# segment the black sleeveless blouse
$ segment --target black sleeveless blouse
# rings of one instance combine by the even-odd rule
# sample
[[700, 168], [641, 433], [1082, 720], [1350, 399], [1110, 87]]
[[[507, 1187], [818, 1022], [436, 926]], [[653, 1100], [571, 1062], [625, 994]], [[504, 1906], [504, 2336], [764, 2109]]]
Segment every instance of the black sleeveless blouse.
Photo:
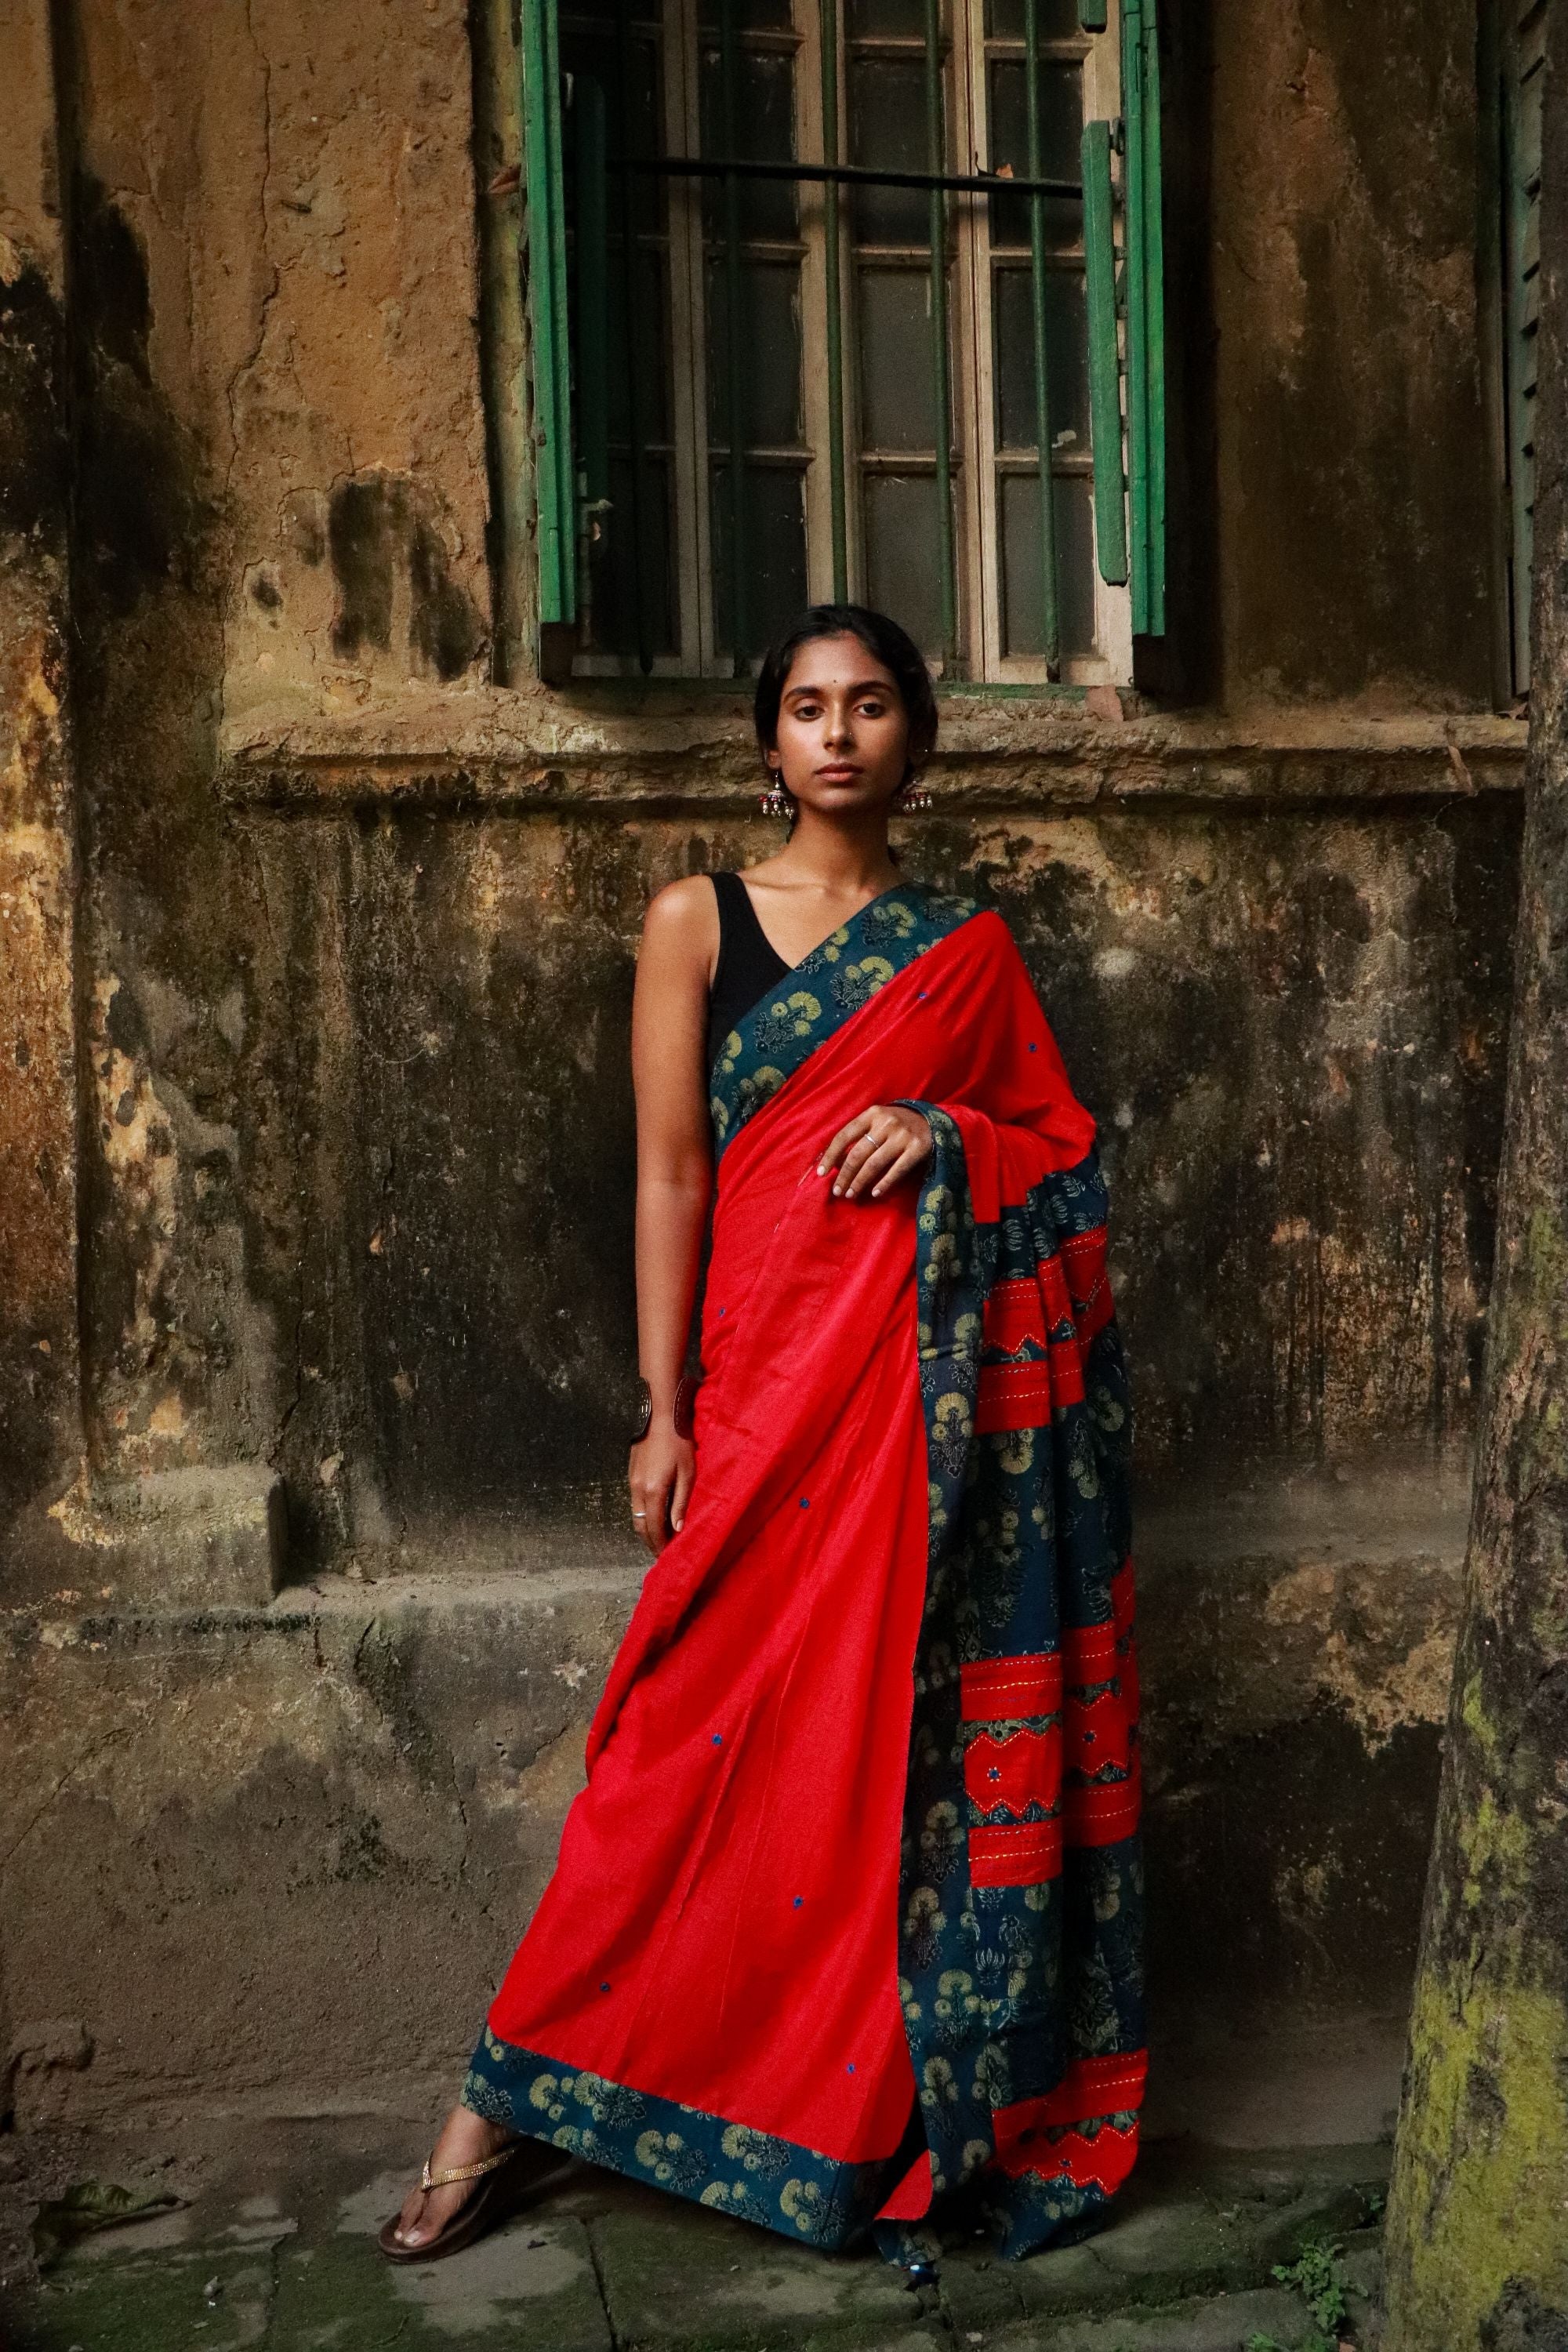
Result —
[[736, 871], [720, 870], [710, 875], [718, 900], [721, 943], [710, 995], [707, 1043], [709, 1070], [725, 1036], [764, 993], [793, 969], [771, 945], [762, 929], [747, 888]]

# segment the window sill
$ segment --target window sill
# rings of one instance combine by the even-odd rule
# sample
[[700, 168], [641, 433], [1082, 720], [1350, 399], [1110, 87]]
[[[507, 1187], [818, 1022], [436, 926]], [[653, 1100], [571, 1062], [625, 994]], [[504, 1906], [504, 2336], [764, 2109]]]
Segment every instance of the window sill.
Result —
[[[342, 709], [300, 698], [252, 704], [226, 719], [221, 736], [220, 793], [230, 805], [301, 810], [362, 803], [407, 803], [514, 813], [599, 805], [665, 814], [748, 811], [760, 786], [748, 692], [716, 684], [579, 682], [563, 688], [376, 690], [358, 679]], [[1438, 717], [1425, 711], [1374, 715], [1350, 705], [1274, 706], [1174, 714], [1119, 708], [1102, 689], [939, 688], [942, 728], [930, 772], [946, 810], [1139, 801], [1362, 803], [1407, 797], [1452, 799], [1521, 787], [1527, 731], [1524, 719], [1483, 712]]]

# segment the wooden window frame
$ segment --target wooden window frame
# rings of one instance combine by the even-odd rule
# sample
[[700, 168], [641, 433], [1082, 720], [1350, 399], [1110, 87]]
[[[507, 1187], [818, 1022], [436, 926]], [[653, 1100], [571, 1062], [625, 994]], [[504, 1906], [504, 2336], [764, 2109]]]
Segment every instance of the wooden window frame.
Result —
[[1541, 103], [1548, 0], [1498, 0], [1482, 21], [1489, 52], [1483, 61], [1482, 121], [1494, 130], [1497, 174], [1495, 228], [1482, 246], [1491, 247], [1499, 295], [1493, 322], [1496, 361], [1488, 373], [1496, 387], [1499, 455], [1506, 503], [1501, 563], [1506, 648], [1499, 666], [1502, 688], [1516, 699], [1528, 695], [1531, 675], [1531, 625], [1535, 472], [1534, 450], [1540, 264]]
[[[1043, 658], [1002, 652], [1000, 476], [1037, 468], [996, 448], [989, 202], [961, 204], [950, 244], [955, 352], [952, 400], [958, 517], [954, 538], [961, 659], [955, 677], [976, 688], [1078, 688], [1131, 680], [1133, 637], [1164, 633], [1163, 308], [1156, 0], [1080, 0], [1080, 40], [1039, 43], [1042, 58], [1069, 47], [1084, 66], [1083, 172], [1091, 453], [1052, 464], [1052, 475], [1089, 473], [1093, 485], [1096, 656], [1067, 659], [1053, 680]], [[721, 653], [715, 641], [710, 463], [706, 425], [705, 248], [701, 182], [677, 177], [668, 184], [677, 650], [632, 668], [624, 655], [574, 659], [579, 530], [595, 491], [574, 464], [558, 0], [522, 0], [523, 166], [532, 368], [534, 499], [541, 674], [551, 677], [742, 681], [755, 665]], [[804, 445], [785, 456], [804, 471], [807, 595], [829, 599], [837, 568], [827, 450], [833, 424], [827, 367], [814, 363], [808, 331], [826, 311], [826, 205], [801, 204]], [[963, 0], [943, 43], [948, 154], [981, 171], [979, 115], [988, 45], [981, 0]], [[795, 0], [793, 30], [743, 37], [793, 51], [796, 153], [822, 156], [824, 84], [816, 31], [826, 15], [840, 47], [837, 89], [846, 90], [843, 8]], [[668, 152], [698, 153], [700, 54], [698, 0], [660, 0]], [[851, 594], [864, 575], [853, 397], [842, 399], [845, 557]], [[846, 236], [840, 247], [845, 386], [854, 383], [853, 257]], [[1116, 447], [1104, 450], [1111, 418]]]

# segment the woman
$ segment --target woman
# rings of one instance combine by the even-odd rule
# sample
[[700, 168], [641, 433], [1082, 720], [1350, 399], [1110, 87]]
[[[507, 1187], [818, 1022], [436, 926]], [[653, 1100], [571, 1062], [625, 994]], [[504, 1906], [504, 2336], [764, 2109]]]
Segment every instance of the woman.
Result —
[[[999, 914], [900, 877], [887, 833], [936, 736], [935, 699], [920, 654], [894, 623], [856, 607], [808, 611], [767, 657], [754, 707], [773, 808], [794, 818], [785, 848], [741, 876], [691, 876], [659, 891], [646, 916], [632, 1024], [639, 1158], [637, 1238], [639, 1346], [650, 1419], [630, 1454], [631, 1514], [655, 1559], [587, 1738], [588, 1783], [566, 1819], [556, 1872], [491, 2008], [460, 2100], [383, 2248], [403, 2261], [454, 2250], [577, 2155], [829, 2249], [872, 2230], [890, 2257], [918, 2262], [931, 2246], [910, 2233], [942, 2195], [972, 2182], [1009, 2255], [1087, 2230], [1132, 2164], [1142, 2083], [1136, 1699], [1125, 1472], [1128, 1395], [1105, 1270], [1105, 1202], [1089, 1116], [1076, 1100], [1016, 944]], [[694, 1412], [681, 1366], [710, 1198], [714, 1210]]]

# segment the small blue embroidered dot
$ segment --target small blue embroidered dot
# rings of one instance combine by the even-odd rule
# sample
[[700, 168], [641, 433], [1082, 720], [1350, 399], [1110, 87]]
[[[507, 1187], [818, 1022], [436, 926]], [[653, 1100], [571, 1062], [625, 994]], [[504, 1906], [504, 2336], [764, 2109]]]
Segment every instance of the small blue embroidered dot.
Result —
[[853, 2074], [856, 2070], [854, 2063], [849, 2063], [847, 2067], [847, 2073]]
[[718, 1308], [718, 1314], [721, 1318], [727, 1311], [723, 1306]]
[[600, 1989], [601, 1992], [608, 1992], [611, 1989], [611, 1985], [607, 1980], [601, 1983]]
[[712, 1744], [717, 1745], [722, 1744], [722, 1736], [716, 1734], [712, 1736]]
[[794, 1898], [794, 1907], [802, 1907], [804, 1898], [798, 1895]]
[[809, 1497], [802, 1496], [800, 1499], [800, 1507], [809, 1507]]
[[1027, 1050], [1033, 1052], [1037, 1050], [1037, 1045], [1035, 1041], [1029, 1041]]

